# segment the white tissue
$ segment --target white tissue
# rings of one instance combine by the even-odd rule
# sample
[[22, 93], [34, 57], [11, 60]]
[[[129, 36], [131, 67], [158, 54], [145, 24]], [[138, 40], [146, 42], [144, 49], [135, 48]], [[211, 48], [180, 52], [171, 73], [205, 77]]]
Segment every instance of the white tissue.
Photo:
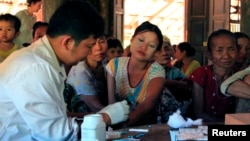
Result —
[[179, 108], [176, 112], [169, 116], [169, 119], [167, 123], [170, 127], [174, 128], [189, 127], [193, 125], [202, 125], [202, 119], [192, 120], [191, 118], [187, 118], [187, 121], [182, 117], [180, 113], [181, 113]]
[[121, 132], [116, 131], [118, 132], [112, 131], [114, 130], [110, 127], [109, 127], [107, 132], [106, 130], [106, 139], [114, 139], [122, 137], [121, 136]]

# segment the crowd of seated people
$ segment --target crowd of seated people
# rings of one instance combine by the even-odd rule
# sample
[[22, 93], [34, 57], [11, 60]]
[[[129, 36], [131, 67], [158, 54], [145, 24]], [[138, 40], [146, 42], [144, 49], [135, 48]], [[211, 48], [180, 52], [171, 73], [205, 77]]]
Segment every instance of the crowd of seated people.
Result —
[[[151, 62], [146, 63], [149, 65], [154, 61], [161, 65], [165, 70], [164, 76], [165, 80], [164, 81], [160, 80], [164, 85], [159, 86], [159, 91], [145, 92], [149, 94], [143, 95], [140, 93], [137, 94], [137, 86], [143, 87], [144, 76], [147, 75], [149, 69], [147, 65], [142, 67], [141, 74], [135, 71], [140, 65], [135, 61], [145, 60], [142, 56], [147, 56], [143, 49], [137, 49], [140, 44], [142, 48], [147, 48], [142, 45], [151, 46], [147, 43], [147, 32], [140, 32], [136, 30], [132, 38], [131, 43], [124, 51], [123, 55], [116, 56], [113, 60], [113, 58], [107, 63], [105, 79], [107, 82], [109, 104], [125, 99], [130, 103], [131, 112], [129, 116], [128, 121], [121, 123], [117, 126], [112, 127], [117, 128], [138, 125], [156, 123], [160, 117], [160, 122], [165, 123], [167, 122], [170, 115], [180, 108], [182, 116], [194, 118], [195, 119], [200, 118], [207, 122], [223, 122], [226, 113], [234, 113], [236, 105], [236, 98], [232, 96], [224, 96], [220, 91], [220, 86], [222, 82], [235, 73], [240, 70], [238, 64], [240, 63], [246, 67], [245, 63], [247, 63], [248, 58], [244, 57], [248, 51], [249, 44], [249, 40], [248, 36], [241, 37], [235, 36], [240, 33], [233, 33], [228, 30], [223, 29], [215, 31], [209, 36], [208, 41], [207, 59], [211, 60], [212, 64], [201, 66], [198, 60], [192, 59], [195, 54], [195, 50], [189, 42], [181, 42], [173, 48], [168, 37], [163, 36], [163, 42], [161, 48], [157, 48], [151, 56]], [[154, 117], [146, 118], [149, 111], [153, 112]], [[240, 49], [244, 50], [242, 54], [243, 57], [238, 56]], [[172, 65], [173, 58], [178, 60], [176, 64]], [[131, 53], [128, 55], [125, 53], [128, 48]], [[243, 41], [235, 41], [240, 38], [244, 38]], [[134, 62], [138, 66], [136, 67], [132, 66]], [[119, 74], [125, 71], [127, 75]], [[124, 59], [128, 59], [126, 61], [119, 62]], [[157, 85], [152, 84], [152, 88]], [[142, 116], [145, 120], [140, 120]], [[230, 43], [230, 47], [226, 45]], [[147, 88], [151, 88], [150, 84]], [[148, 101], [149, 97], [152, 101]], [[147, 102], [147, 106], [143, 105]], [[151, 74], [154, 71], [150, 70]], [[143, 33], [145, 35], [139, 35]], [[148, 36], [154, 36], [149, 34]], [[138, 28], [140, 29], [141, 24]]]
[[[196, 52], [191, 43], [185, 41], [181, 42], [173, 47], [168, 37], [163, 35], [157, 25], [145, 21], [136, 28], [131, 40], [130, 45], [124, 49], [120, 40], [114, 37], [110, 38], [103, 36], [98, 37], [89, 54], [81, 61], [71, 66], [65, 66], [67, 77], [65, 82], [64, 99], [67, 105], [68, 116], [83, 116], [83, 113], [95, 113], [101, 110], [107, 105], [126, 100], [130, 106], [130, 112], [127, 120], [113, 127], [117, 128], [156, 123], [157, 120], [163, 123], [167, 122], [171, 114], [180, 108], [182, 116], [189, 116], [195, 119], [200, 118], [207, 122], [224, 122], [225, 114], [239, 112], [249, 112], [250, 107], [249, 103], [249, 95], [245, 91], [249, 89], [250, 80], [250, 76], [248, 72], [250, 48], [250, 40], [249, 36], [241, 32], [234, 33], [225, 29], [220, 29], [213, 32], [208, 36], [207, 53], [207, 59], [211, 60], [212, 65], [205, 65], [201, 66], [199, 61], [193, 58]], [[18, 37], [19, 29], [18, 22], [4, 19], [2, 14], [0, 20], [1, 33], [6, 25], [13, 29], [11, 35], [7, 42], [0, 38], [0, 56], [8, 43], [9, 50], [15, 49], [14, 40]], [[32, 35], [33, 41], [23, 46], [28, 46], [43, 37], [46, 33], [49, 23], [38, 21], [33, 26]], [[172, 65], [173, 58], [177, 61]], [[239, 79], [243, 80], [240, 82], [236, 81]]]

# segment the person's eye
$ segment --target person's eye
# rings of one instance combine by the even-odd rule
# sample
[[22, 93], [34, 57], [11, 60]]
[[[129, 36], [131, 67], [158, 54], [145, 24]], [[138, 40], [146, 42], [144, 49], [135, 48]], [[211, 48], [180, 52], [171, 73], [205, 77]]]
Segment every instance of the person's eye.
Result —
[[223, 50], [221, 49], [218, 49], [214, 51], [221, 53]]
[[155, 45], [149, 45], [149, 47], [153, 48], [157, 48], [156, 47]]
[[231, 51], [235, 51], [237, 49], [233, 48], [230, 48]]
[[91, 49], [93, 46], [94, 45], [86, 45], [88, 46], [86, 47]]
[[230, 47], [229, 50], [231, 51], [235, 51], [237, 49], [234, 47]]
[[102, 44], [106, 42], [103, 38], [102, 40], [99, 40], [99, 43]]
[[139, 42], [143, 42], [144, 40], [140, 38], [138, 38]]

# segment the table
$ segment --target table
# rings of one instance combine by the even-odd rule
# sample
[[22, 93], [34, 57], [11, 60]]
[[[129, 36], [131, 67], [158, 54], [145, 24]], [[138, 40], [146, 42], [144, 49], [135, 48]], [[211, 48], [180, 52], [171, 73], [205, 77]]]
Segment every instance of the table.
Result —
[[[142, 132], [130, 132], [129, 129], [146, 129], [150, 130], [146, 133], [144, 133], [144, 136], [140, 137], [140, 141], [171, 141], [170, 133], [169, 130], [175, 130], [165, 123], [161, 124], [146, 125], [133, 127], [123, 129], [115, 130], [116, 131], [124, 132], [125, 130], [126, 134], [122, 134], [120, 139], [124, 138], [128, 138], [130, 136], [134, 136], [139, 135], [137, 134]], [[203, 123], [203, 125], [224, 125], [224, 123], [214, 122], [210, 123]], [[109, 139], [106, 141], [112, 141], [115, 139]], [[191, 126], [195, 128], [198, 126]]]
[[[134, 136], [142, 132], [130, 132], [129, 129], [146, 129], [150, 130], [146, 133], [144, 133], [144, 136], [140, 137], [141, 141], [171, 141], [169, 130], [172, 128], [167, 125], [168, 124], [155, 124], [151, 125], [147, 125], [132, 127], [123, 129], [115, 130], [118, 131], [125, 131], [126, 133], [127, 134], [122, 134], [121, 138], [128, 138], [130, 136]], [[111, 141], [115, 139], [109, 139], [111, 140], [107, 140], [107, 141]]]

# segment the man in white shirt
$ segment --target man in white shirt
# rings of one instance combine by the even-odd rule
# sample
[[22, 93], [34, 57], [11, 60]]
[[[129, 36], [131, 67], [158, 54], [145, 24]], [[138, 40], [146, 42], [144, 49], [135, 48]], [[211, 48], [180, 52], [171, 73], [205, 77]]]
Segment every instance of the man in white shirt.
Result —
[[[75, 119], [67, 116], [66, 105], [63, 98], [64, 84], [66, 75], [64, 66], [71, 66], [84, 59], [91, 50], [91, 47], [96, 43], [96, 38], [104, 32], [104, 23], [101, 17], [88, 2], [72, 1], [68, 1], [56, 10], [49, 23], [46, 35], [30, 46], [22, 49], [13, 53], [0, 64], [0, 141], [7, 141], [13, 140], [18, 141], [30, 141], [34, 140], [39, 141], [54, 140], [52, 141], [63, 140], [77, 140], [79, 127]], [[129, 107], [126, 101], [121, 101], [108, 106], [98, 112], [102, 115], [106, 124], [115, 124], [127, 120], [129, 112]]]

